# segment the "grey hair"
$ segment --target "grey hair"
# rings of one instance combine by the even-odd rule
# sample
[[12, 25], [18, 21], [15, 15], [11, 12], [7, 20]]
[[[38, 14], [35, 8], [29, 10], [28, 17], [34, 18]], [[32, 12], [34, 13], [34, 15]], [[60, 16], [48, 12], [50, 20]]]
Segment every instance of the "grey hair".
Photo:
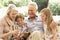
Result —
[[8, 15], [10, 11], [14, 10], [18, 12], [17, 7], [13, 4], [9, 4], [8, 6], [7, 13]]
[[30, 5], [34, 5], [37, 10], [38, 10], [38, 6], [36, 2], [31, 2], [27, 5], [29, 6]]

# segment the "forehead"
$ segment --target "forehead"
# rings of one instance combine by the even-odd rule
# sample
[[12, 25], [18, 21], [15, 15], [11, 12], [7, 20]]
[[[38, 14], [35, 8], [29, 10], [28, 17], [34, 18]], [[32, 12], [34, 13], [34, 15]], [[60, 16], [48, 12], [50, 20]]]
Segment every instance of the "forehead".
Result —
[[23, 21], [23, 19], [21, 18], [17, 18], [17, 21]]
[[19, 17], [17, 19], [19, 20], [24, 19]]
[[12, 10], [9, 12], [14, 13], [18, 13], [18, 11], [16, 10]]

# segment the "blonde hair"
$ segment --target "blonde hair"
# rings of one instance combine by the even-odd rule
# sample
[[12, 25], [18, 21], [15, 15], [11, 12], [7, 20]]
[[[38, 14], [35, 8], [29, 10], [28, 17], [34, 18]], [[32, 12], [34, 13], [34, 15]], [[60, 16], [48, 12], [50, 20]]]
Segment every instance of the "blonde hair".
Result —
[[50, 10], [47, 8], [43, 8], [45, 9], [42, 9], [40, 13], [44, 13], [42, 14], [46, 15], [46, 19], [47, 27], [47, 32], [51, 32], [51, 30], [50, 25], [53, 20]]
[[[42, 37], [41, 32], [37, 31], [36, 31], [32, 32], [32, 33], [28, 38], [27, 40], [43, 40], [43, 35]], [[31, 39], [31, 37], [32, 37], [32, 38]]]
[[21, 13], [19, 13], [16, 17], [15, 21], [17, 21], [18, 18], [20, 18], [24, 20], [24, 15]]
[[17, 7], [13, 4], [9, 4], [8, 7], [8, 9], [16, 8]]
[[16, 6], [13, 4], [9, 4], [7, 12], [8, 15], [11, 11], [15, 11], [18, 12]]

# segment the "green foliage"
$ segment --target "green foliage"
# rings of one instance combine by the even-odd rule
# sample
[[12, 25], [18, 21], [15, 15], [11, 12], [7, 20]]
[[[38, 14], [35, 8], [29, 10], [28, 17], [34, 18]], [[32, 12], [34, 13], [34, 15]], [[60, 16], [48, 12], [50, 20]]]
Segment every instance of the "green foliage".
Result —
[[26, 6], [29, 2], [29, 0], [0, 0], [0, 8], [5, 7], [6, 7], [10, 4], [14, 4], [18, 7], [22, 6]]
[[46, 8], [48, 4], [48, 0], [31, 0], [37, 3], [38, 7], [38, 11], [39, 11], [44, 8]]
[[50, 3], [49, 6], [50, 9], [54, 16], [55, 15], [60, 15], [60, 3]]

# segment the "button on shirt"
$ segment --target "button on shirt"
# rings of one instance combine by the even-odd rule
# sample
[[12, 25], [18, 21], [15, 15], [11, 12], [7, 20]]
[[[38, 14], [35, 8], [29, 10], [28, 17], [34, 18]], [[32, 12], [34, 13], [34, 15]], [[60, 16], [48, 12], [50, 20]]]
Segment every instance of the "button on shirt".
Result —
[[31, 31], [29, 32], [33, 31], [37, 31], [44, 32], [43, 22], [42, 21], [41, 17], [37, 17], [39, 16], [35, 17], [35, 19], [33, 21], [28, 18], [24, 21], [27, 23], [28, 27], [28, 31]]

